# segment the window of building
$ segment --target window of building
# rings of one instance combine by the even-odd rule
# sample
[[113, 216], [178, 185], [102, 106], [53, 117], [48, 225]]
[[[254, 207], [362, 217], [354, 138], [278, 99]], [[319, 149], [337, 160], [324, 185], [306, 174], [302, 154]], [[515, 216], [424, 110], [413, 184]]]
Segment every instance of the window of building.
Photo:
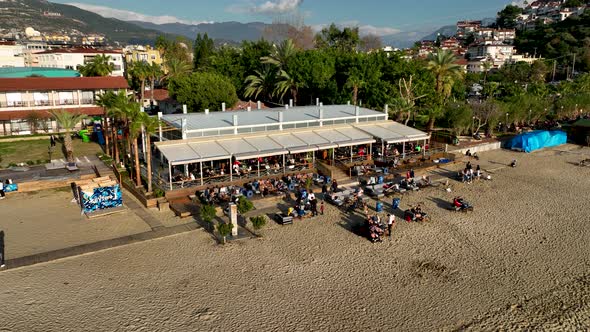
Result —
[[7, 106], [10, 107], [16, 107], [25, 106], [25, 102], [22, 99], [22, 95], [19, 91], [18, 93], [6, 93]]
[[94, 91], [82, 91], [81, 95], [82, 103], [83, 104], [93, 104], [95, 98]]
[[48, 106], [50, 105], [49, 94], [48, 92], [34, 92], [33, 96], [34, 100], [35, 106]]
[[71, 91], [61, 91], [58, 93], [59, 103], [61, 105], [71, 105], [75, 104], [73, 92]]

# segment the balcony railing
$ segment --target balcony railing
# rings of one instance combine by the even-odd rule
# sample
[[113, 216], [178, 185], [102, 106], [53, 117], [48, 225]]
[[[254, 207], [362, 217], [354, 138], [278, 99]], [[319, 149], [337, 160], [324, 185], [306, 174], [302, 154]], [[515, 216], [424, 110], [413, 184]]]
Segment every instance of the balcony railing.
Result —
[[51, 106], [52, 104], [52, 102], [48, 100], [37, 100], [35, 101], [34, 102], [34, 106]]
[[87, 105], [92, 104], [94, 104], [94, 99], [92, 98], [83, 98], [80, 100], [81, 104]]
[[9, 102], [0, 102], [0, 107], [24, 107], [28, 106], [28, 103], [25, 101], [11, 101]]
[[59, 105], [74, 105], [78, 104], [78, 101], [74, 99], [62, 99], [64, 100], [59, 100]]

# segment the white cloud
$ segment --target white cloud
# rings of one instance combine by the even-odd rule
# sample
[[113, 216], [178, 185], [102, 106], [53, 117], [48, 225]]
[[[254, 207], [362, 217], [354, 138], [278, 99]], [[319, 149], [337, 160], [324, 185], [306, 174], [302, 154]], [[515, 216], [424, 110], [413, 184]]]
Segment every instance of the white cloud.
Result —
[[226, 11], [233, 13], [248, 13], [270, 15], [275, 15], [289, 13], [296, 11], [300, 7], [304, 0], [268, 0], [263, 2], [257, 1], [258, 2], [248, 1], [243, 3], [237, 4], [232, 5], [226, 8]]
[[108, 7], [79, 3], [67, 3], [70, 5], [89, 11], [93, 12], [107, 18], [114, 18], [125, 21], [139, 21], [148, 22], [156, 24], [177, 23], [192, 24], [211, 23], [213, 22], [183, 20], [176, 17], [167, 15], [161, 16], [155, 16], [147, 15], [131, 11], [116, 9]]
[[[345, 27], [359, 27], [359, 35], [362, 36], [370, 35], [370, 34], [379, 36], [380, 37], [397, 34], [401, 32], [401, 30], [389, 27], [378, 27], [371, 25], [362, 25], [357, 21], [348, 21], [344, 22], [336, 23], [336, 26], [341, 29]], [[324, 28], [330, 26], [327, 24], [321, 24], [312, 26], [313, 30], [317, 32]]]

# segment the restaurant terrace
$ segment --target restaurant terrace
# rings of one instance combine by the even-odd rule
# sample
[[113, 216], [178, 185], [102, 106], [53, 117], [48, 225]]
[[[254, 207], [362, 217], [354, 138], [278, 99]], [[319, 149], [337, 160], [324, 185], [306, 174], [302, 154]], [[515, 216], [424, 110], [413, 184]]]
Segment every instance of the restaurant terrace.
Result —
[[[350, 105], [334, 105], [326, 106], [320, 105], [312, 106], [257, 110], [210, 112], [184, 114], [158, 115], [165, 125], [159, 131], [160, 142], [154, 143], [161, 161], [159, 177], [167, 190], [190, 187], [205, 187], [211, 185], [225, 185], [248, 181], [253, 179], [291, 174], [316, 172], [319, 164], [346, 170], [358, 164], [372, 163], [374, 159], [386, 160], [403, 159], [416, 153], [414, 146], [427, 147], [429, 139], [429, 134], [387, 119], [387, 106], [383, 112]], [[425, 149], [419, 151], [424, 154]]]

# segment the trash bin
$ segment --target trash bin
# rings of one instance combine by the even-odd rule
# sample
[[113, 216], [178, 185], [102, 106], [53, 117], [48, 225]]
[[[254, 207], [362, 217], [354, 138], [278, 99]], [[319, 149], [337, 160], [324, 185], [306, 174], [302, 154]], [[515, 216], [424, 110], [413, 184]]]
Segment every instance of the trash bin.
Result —
[[376, 204], [376, 212], [382, 212], [383, 210], [383, 203], [379, 201]]

